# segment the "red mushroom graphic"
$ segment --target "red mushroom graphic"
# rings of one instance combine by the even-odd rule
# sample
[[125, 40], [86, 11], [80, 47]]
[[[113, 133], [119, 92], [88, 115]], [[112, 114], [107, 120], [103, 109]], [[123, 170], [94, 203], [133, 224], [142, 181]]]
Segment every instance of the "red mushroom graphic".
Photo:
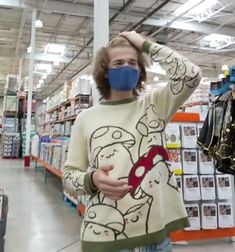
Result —
[[139, 159], [134, 165], [130, 171], [128, 180], [128, 184], [132, 186], [131, 195], [134, 196], [138, 187], [139, 187], [141, 183], [144, 179], [146, 175], [155, 165], [154, 158], [158, 155], [159, 155], [163, 158], [162, 159], [166, 161], [169, 160], [167, 152], [162, 146], [152, 146], [146, 156], [145, 155], [139, 158]]

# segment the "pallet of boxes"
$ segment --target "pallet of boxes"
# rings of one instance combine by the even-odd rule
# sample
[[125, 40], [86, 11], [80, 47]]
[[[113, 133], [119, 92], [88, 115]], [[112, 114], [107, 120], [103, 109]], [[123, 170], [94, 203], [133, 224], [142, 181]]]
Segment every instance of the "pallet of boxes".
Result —
[[6, 194], [5, 195], [4, 190], [0, 189], [0, 252], [4, 252], [5, 237], [6, 229], [7, 220], [8, 204], [8, 198]]

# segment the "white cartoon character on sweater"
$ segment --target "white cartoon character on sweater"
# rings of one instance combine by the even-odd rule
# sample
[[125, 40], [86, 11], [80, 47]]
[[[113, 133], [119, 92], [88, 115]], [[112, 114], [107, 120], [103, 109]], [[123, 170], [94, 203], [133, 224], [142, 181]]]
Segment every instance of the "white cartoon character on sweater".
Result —
[[[107, 205], [105, 201], [108, 198], [104, 197], [101, 200], [99, 196], [94, 197], [92, 201], [92, 205], [87, 208], [83, 223], [84, 227], [82, 236], [83, 240], [90, 241], [94, 241], [94, 234], [95, 236], [95, 241], [103, 241], [104, 239], [107, 241], [112, 241], [117, 240], [118, 235], [123, 234], [124, 229], [125, 227], [125, 223], [123, 215], [117, 208], [116, 202], [109, 200]], [[109, 215], [106, 214], [108, 211]]]
[[[107, 166], [119, 163], [119, 160], [123, 160], [126, 166], [130, 168], [133, 166], [133, 162], [131, 154], [132, 153], [128, 150], [135, 145], [135, 139], [133, 135], [127, 131], [119, 127], [109, 126], [105, 126], [100, 128], [93, 132], [90, 139], [90, 148], [92, 155], [93, 167], [97, 168], [103, 165]], [[122, 177], [124, 175], [118, 172], [118, 167], [115, 166], [116, 170], [115, 173], [116, 178]], [[109, 144], [103, 144], [108, 143]]]
[[163, 132], [165, 128], [165, 124], [163, 120], [157, 119], [157, 112], [155, 111], [155, 107], [152, 103], [147, 109], [147, 112], [141, 117], [137, 123], [136, 128], [137, 130], [140, 134], [142, 136], [140, 141], [138, 155], [139, 157], [146, 153], [147, 149], [146, 151], [145, 145], [151, 148], [151, 146], [158, 145], [162, 146], [163, 145], [162, 132]]
[[[146, 222], [146, 233], [151, 233], [151, 231], [155, 230], [151, 222], [157, 215], [159, 219], [160, 218], [164, 218], [164, 209], [158, 209], [159, 201], [162, 197], [162, 190], [166, 191], [167, 189], [170, 193], [174, 190], [178, 191], [178, 189], [172, 173], [169, 168], [169, 166], [166, 161], [168, 160], [168, 155], [165, 149], [161, 146], [152, 146], [148, 153], [139, 158], [139, 159], [134, 165], [129, 173], [128, 184], [132, 186], [131, 196], [136, 199], [148, 197], [149, 207], [148, 218]], [[156, 215], [156, 208], [159, 211]], [[153, 230], [150, 228], [153, 227]]]
[[128, 209], [126, 213], [124, 214], [125, 224], [125, 228], [124, 232], [128, 238], [130, 233], [132, 237], [133, 236], [138, 236], [141, 229], [142, 230], [146, 230], [146, 225], [147, 215], [149, 211], [149, 207], [148, 198], [146, 197], [144, 197], [144, 201], [140, 199], [137, 202], [143, 201], [142, 202], [135, 205]]

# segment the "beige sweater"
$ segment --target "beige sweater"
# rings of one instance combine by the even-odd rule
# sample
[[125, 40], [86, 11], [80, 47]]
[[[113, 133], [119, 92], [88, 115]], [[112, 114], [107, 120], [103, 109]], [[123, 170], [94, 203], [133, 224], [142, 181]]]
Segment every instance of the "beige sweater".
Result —
[[[112, 252], [162, 241], [171, 232], [182, 228], [188, 225], [187, 215], [173, 174], [170, 169], [168, 158], [164, 145], [164, 131], [166, 124], [181, 105], [192, 93], [200, 82], [201, 74], [199, 68], [169, 48], [161, 45], [144, 43], [144, 48], [153, 60], [160, 63], [167, 72], [170, 81], [167, 86], [145, 95], [117, 102], [103, 102], [78, 115], [72, 132], [66, 165], [64, 170], [63, 179], [64, 186], [71, 191], [81, 194], [88, 194], [92, 196], [86, 211], [81, 229], [82, 248], [84, 252]], [[132, 192], [127, 194], [123, 199], [116, 201], [108, 199], [93, 187], [90, 178], [91, 172], [103, 165], [111, 165], [115, 168], [110, 172], [110, 176], [116, 179], [127, 178], [129, 183], [133, 188]]]

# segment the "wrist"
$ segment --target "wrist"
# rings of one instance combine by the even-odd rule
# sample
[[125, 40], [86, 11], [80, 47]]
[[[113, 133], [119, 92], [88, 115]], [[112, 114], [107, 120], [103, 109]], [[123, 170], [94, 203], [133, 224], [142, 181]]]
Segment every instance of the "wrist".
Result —
[[141, 48], [143, 52], [147, 53], [148, 54], [150, 50], [150, 48], [153, 42], [149, 41], [150, 40], [145, 40], [143, 43]]
[[90, 190], [94, 193], [95, 193], [99, 190], [98, 189], [94, 181], [94, 175], [95, 171], [94, 171], [90, 173], [89, 176], [89, 180]]

